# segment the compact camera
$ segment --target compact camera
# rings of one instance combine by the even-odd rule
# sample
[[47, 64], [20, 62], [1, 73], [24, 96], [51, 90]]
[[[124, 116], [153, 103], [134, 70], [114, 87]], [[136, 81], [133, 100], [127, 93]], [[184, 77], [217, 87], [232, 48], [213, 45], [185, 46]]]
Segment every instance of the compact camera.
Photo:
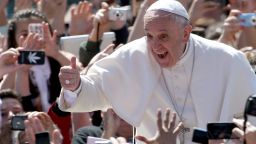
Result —
[[109, 9], [109, 19], [113, 21], [117, 21], [118, 20], [122, 21], [126, 21], [126, 20], [131, 18], [131, 10], [130, 6], [125, 6], [123, 7], [114, 7]]
[[31, 51], [19, 50], [18, 63], [21, 64], [36, 65], [40, 65], [44, 64], [45, 58], [45, 52], [43, 51]]
[[256, 13], [243, 13], [239, 15], [240, 22], [241, 26], [247, 27], [251, 27], [256, 26]]
[[25, 130], [25, 126], [24, 122], [27, 118], [27, 115], [20, 114], [16, 114], [18, 115], [13, 116], [11, 120], [11, 129], [14, 130], [24, 131]]

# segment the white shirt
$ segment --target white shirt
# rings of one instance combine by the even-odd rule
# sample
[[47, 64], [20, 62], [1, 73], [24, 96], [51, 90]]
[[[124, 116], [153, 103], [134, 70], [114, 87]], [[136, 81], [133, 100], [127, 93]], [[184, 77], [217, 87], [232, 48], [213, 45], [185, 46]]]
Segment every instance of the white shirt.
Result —
[[[158, 108], [165, 109], [170, 107], [174, 110], [170, 97], [165, 87], [161, 78], [161, 69], [148, 50], [146, 44], [145, 37], [125, 45], [111, 55], [99, 61], [93, 65], [86, 75], [81, 76], [81, 87], [78, 94], [70, 92], [74, 99], [67, 100], [67, 91], [62, 91], [59, 101], [60, 109], [76, 112], [81, 112], [90, 111], [112, 107], [117, 114], [123, 119], [137, 128], [137, 135], [142, 135], [150, 138], [154, 136], [156, 132], [156, 114]], [[190, 94], [183, 114], [186, 120], [184, 124], [191, 128], [194, 126], [204, 128], [208, 122], [226, 122], [231, 121], [234, 114], [243, 112], [245, 102], [248, 96], [256, 92], [256, 78], [254, 73], [244, 55], [240, 52], [231, 47], [217, 42], [204, 39], [195, 35], [191, 34], [188, 44], [189, 48], [187, 54], [178, 62], [178, 66], [168, 70], [164, 70], [164, 74], [167, 75], [167, 85], [171, 92], [177, 99], [178, 110], [183, 106], [184, 99], [188, 88], [186, 75], [191, 72], [191, 59], [193, 55], [193, 48], [195, 53], [195, 59], [193, 72], [190, 87]], [[191, 143], [191, 133], [186, 138], [186, 143]], [[67, 104], [63, 99], [73, 102]], [[173, 91], [171, 87], [175, 87]]]

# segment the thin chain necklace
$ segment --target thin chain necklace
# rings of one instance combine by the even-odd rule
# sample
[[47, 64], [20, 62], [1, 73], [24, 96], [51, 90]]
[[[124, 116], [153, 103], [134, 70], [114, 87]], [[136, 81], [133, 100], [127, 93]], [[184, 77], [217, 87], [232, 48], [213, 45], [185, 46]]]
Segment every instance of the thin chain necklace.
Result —
[[[186, 92], [186, 96], [180, 113], [179, 114], [177, 103], [175, 99], [176, 98], [174, 89], [172, 89], [174, 94], [174, 98], [170, 93], [170, 91], [167, 85], [167, 82], [163, 72], [163, 70], [161, 70], [161, 71], [163, 78], [166, 90], [167, 90], [169, 97], [170, 95], [171, 101], [171, 102], [180, 120], [180, 122], [184, 123], [183, 122], [183, 114], [186, 104], [188, 97], [189, 93], [191, 96], [191, 85], [192, 77], [194, 69], [195, 59], [195, 50], [192, 46], [193, 52], [193, 57], [191, 71], [189, 80], [189, 82], [187, 77], [187, 79], [188, 87]], [[182, 135], [183, 137], [183, 142], [180, 143], [184, 143], [184, 136], [186, 132], [190, 132], [190, 128], [184, 127], [183, 128], [180, 133], [184, 135]], [[185, 74], [187, 75], [186, 71], [185, 69]], [[189, 48], [189, 47], [190, 46], [186, 47]]]

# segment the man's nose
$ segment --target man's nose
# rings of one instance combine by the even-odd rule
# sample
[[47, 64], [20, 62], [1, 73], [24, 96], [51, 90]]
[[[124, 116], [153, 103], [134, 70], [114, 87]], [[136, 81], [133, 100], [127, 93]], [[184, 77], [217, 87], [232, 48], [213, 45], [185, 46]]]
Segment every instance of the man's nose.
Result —
[[153, 48], [154, 49], [158, 49], [158, 48], [160, 44], [158, 39], [154, 39], [152, 44]]

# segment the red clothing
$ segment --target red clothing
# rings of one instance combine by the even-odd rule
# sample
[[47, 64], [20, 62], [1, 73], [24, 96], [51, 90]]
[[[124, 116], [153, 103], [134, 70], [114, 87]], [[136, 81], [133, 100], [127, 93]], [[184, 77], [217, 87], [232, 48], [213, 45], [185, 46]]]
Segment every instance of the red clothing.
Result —
[[64, 112], [59, 109], [57, 103], [53, 103], [48, 112], [48, 114], [56, 125], [57, 125], [60, 130], [62, 135], [64, 139], [63, 140], [63, 144], [71, 144], [71, 113], [67, 112]]

